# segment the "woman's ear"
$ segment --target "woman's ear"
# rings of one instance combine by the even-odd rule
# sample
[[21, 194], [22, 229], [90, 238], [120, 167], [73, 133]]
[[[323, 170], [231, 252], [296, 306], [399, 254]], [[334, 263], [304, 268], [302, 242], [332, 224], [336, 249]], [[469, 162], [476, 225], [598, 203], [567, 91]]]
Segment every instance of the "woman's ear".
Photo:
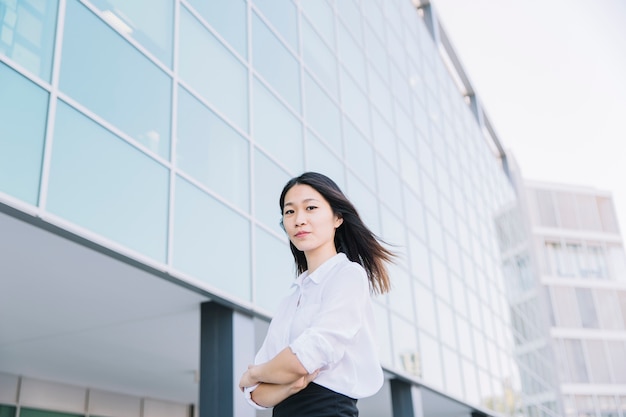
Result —
[[335, 225], [335, 229], [337, 229], [342, 223], [343, 225], [343, 217], [339, 215], [336, 215]]

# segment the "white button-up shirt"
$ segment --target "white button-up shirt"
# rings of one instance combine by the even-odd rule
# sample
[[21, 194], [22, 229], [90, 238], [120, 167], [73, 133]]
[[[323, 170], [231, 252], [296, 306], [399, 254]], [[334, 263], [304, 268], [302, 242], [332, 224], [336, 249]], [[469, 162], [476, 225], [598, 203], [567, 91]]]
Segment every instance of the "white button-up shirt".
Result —
[[312, 273], [304, 272], [294, 281], [294, 292], [283, 300], [269, 327], [265, 340], [255, 359], [255, 364], [268, 362], [288, 345], [309, 373], [321, 369], [315, 383], [352, 398], [361, 398], [373, 395], [381, 388], [384, 379], [378, 356], [378, 346], [376, 341], [375, 324], [371, 303], [370, 288], [366, 273], [362, 266], [349, 260], [345, 254], [340, 253], [325, 262]]

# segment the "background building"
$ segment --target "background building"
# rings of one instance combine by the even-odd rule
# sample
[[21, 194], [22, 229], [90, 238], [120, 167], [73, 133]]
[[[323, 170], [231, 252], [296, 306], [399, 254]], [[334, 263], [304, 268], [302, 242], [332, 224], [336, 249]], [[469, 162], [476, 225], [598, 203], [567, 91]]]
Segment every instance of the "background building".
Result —
[[610, 192], [590, 188], [524, 181], [517, 177], [518, 203], [507, 208], [497, 220], [504, 265], [508, 285], [516, 347], [526, 405], [558, 411], [559, 416], [626, 416], [626, 287], [626, 259]]
[[519, 408], [520, 377], [512, 357], [513, 345], [494, 217], [515, 200], [503, 150], [430, 6], [407, 1], [340, 1], [66, 0], [0, 0], [0, 408], [3, 415], [36, 416], [43, 409], [68, 415], [147, 416], [228, 415], [255, 415], [236, 390], [237, 379], [253, 356], [279, 298], [285, 294], [294, 271], [285, 236], [279, 226], [278, 194], [287, 179], [306, 170], [318, 170], [334, 178], [358, 207], [367, 224], [401, 253], [401, 261], [392, 269], [393, 291], [374, 300], [386, 383], [377, 396], [360, 402], [362, 416], [514, 415]]

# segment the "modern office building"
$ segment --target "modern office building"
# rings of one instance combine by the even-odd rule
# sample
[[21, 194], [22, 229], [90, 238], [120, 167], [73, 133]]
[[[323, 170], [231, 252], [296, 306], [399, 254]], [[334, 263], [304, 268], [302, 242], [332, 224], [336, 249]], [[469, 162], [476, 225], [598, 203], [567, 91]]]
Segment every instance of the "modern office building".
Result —
[[[392, 270], [392, 293], [374, 298], [385, 384], [377, 395], [359, 402], [362, 416], [460, 416], [549, 415], [549, 407], [522, 407], [520, 375], [513, 359], [514, 344], [494, 217], [516, 200], [503, 150], [429, 3], [404, 0], [299, 0], [0, 0], [0, 415], [5, 416], [264, 416], [247, 405], [236, 388], [238, 377], [251, 361], [280, 298], [288, 292], [296, 271], [280, 224], [279, 193], [288, 178], [310, 169], [332, 176], [354, 202], [368, 225], [402, 256]], [[564, 346], [582, 339], [561, 332]]]
[[518, 192], [518, 203], [505, 209], [497, 222], [509, 290], [516, 349], [526, 404], [541, 407], [551, 403], [565, 417], [587, 416], [616, 417], [626, 415], [626, 259], [611, 194], [593, 188], [526, 181], [521, 180], [517, 170], [513, 170]]

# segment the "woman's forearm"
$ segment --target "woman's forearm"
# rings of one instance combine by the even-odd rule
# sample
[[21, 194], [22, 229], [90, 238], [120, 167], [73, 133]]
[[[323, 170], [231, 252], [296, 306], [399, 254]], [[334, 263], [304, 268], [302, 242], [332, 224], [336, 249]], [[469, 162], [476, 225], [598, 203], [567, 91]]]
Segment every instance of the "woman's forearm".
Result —
[[273, 407], [294, 393], [290, 390], [290, 384], [275, 384], [261, 383], [251, 394], [252, 400], [257, 404], [263, 407]]
[[252, 380], [256, 382], [262, 382], [272, 384], [280, 384], [278, 385], [290, 384], [307, 375], [308, 371], [304, 367], [295, 354], [287, 347], [276, 355], [274, 358], [267, 362], [250, 367], [248, 371]]
[[272, 407], [283, 401], [283, 400], [307, 387], [309, 383], [313, 381], [318, 375], [320, 371], [314, 371], [314, 372], [298, 379], [294, 382], [289, 384], [275, 384], [261, 383], [251, 394], [252, 400], [257, 404], [263, 407]]

